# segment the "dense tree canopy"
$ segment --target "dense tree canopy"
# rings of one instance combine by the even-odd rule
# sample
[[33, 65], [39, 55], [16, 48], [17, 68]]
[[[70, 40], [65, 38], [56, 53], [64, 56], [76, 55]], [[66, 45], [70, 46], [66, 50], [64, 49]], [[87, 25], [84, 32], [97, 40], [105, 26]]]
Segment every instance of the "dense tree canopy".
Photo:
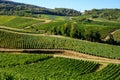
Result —
[[37, 7], [39, 6], [30, 5], [21, 3], [11, 2], [13, 1], [0, 0], [0, 15], [13, 15], [26, 16], [30, 16], [40, 14], [49, 14], [54, 15], [69, 16], [73, 16], [80, 15], [82, 14], [78, 11], [71, 9], [62, 8], [50, 9], [42, 7]]

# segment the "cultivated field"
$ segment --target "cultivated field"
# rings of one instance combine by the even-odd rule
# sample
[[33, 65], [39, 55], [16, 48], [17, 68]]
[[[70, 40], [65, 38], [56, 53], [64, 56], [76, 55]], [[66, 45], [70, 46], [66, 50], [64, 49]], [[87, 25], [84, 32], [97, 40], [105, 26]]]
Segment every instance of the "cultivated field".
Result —
[[[58, 58], [60, 57], [55, 58], [51, 56], [35, 54], [21, 54], [17, 53], [17, 54], [4, 53], [0, 53], [0, 78], [1, 80], [11, 78], [9, 79], [19, 80], [17, 79], [24, 80], [43, 80], [48, 79], [57, 80], [55, 79], [60, 80], [62, 79], [67, 80], [65, 79], [74, 80], [81, 80], [79, 79], [87, 80], [91, 80], [95, 79], [99, 80], [100, 79], [104, 79], [119, 80], [119, 76], [120, 72], [119, 73], [120, 67], [120, 65], [118, 64], [109, 64], [106, 66], [101, 70], [99, 70], [102, 65], [102, 64], [94, 62], [88, 61], [79, 60], [63, 58]], [[40, 53], [43, 54], [45, 53]]]
[[[37, 18], [9, 16], [0, 16], [0, 80], [119, 80], [120, 78], [120, 46], [113, 45], [100, 43], [98, 42], [94, 42], [88, 41], [84, 39], [77, 39], [66, 34], [64, 33], [70, 33], [73, 31], [77, 31], [80, 35], [79, 31], [83, 32], [86, 38], [89, 34], [94, 35], [93, 31], [97, 32], [98, 31], [99, 32], [101, 36], [100, 37], [101, 41], [103, 39], [111, 33], [119, 29], [120, 29], [119, 23], [117, 22], [104, 21], [100, 20], [96, 20], [96, 19], [91, 22], [85, 21], [79, 21], [79, 17], [73, 19], [73, 17], [64, 17], [48, 15], [41, 15], [41, 18]], [[119, 31], [118, 31], [113, 34], [112, 34], [115, 40], [119, 41]], [[57, 30], [56, 35], [55, 34], [55, 30]], [[62, 34], [57, 34], [60, 33]]]

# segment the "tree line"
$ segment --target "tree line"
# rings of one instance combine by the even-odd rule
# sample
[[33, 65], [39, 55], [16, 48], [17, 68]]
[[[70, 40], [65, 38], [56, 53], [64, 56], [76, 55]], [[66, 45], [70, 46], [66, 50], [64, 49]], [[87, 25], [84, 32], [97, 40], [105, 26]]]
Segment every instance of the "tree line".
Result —
[[87, 29], [89, 28], [85, 28], [81, 27], [75, 23], [69, 23], [71, 22], [67, 23], [64, 23], [63, 25], [51, 27], [53, 28], [49, 31], [53, 34], [57, 35], [61, 35], [66, 36], [73, 38], [82, 39], [82, 40], [86, 40], [94, 42], [100, 42], [101, 40], [101, 36], [99, 32], [100, 31], [95, 30], [97, 31], [90, 29], [92, 28]]

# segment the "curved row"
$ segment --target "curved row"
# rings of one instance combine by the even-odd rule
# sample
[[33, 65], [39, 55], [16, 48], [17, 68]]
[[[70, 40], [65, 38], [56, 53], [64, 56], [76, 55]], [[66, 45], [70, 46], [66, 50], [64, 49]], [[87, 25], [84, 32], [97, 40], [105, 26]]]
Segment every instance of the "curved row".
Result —
[[84, 53], [93, 55], [98, 56], [105, 57], [109, 58], [120, 59], [120, 48], [119, 46], [115, 46], [111, 45], [103, 44], [92, 42], [85, 41], [81, 40], [74, 39], [62, 38], [53, 37], [45, 36], [37, 36], [29, 35], [17, 34], [9, 32], [1, 31], [0, 29], [0, 48], [8, 48], [25, 49], [58, 49], [71, 50]]
[[[120, 65], [110, 64], [102, 70], [101, 71], [88, 74], [82, 76], [81, 78], [84, 80], [119, 80], [120, 78], [120, 74], [119, 76], [120, 72]], [[77, 80], [77, 79], [76, 78], [76, 80]]]

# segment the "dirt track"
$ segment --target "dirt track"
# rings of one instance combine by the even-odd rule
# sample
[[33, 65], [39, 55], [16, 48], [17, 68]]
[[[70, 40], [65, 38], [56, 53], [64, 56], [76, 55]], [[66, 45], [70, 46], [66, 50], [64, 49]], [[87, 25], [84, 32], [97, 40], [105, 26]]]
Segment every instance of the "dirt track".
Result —
[[[113, 35], [114, 33], [120, 30], [120, 29], [118, 29], [110, 33], [111, 34]], [[104, 39], [104, 41], [108, 40], [109, 38], [108, 34]]]
[[76, 59], [82, 60], [86, 60], [98, 62], [103, 63], [111, 63], [120, 64], [120, 60], [111, 59], [100, 57], [90, 55], [82, 53], [79, 53], [74, 51], [66, 50], [52, 49], [6, 49], [2, 48], [1, 47], [0, 52], [17, 52], [15, 53], [23, 52], [27, 53], [28, 52], [32, 52], [30, 53], [35, 52], [38, 54], [44, 53], [47, 54], [51, 53], [51, 55], [53, 55], [55, 57], [62, 57]]

